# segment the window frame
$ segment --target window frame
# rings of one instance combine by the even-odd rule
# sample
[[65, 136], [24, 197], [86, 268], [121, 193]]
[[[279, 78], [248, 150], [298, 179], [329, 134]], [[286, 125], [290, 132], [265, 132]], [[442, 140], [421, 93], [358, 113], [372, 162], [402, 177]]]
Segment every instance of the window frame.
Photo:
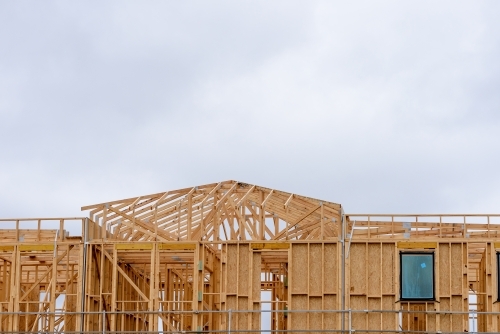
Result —
[[496, 252], [497, 272], [497, 302], [500, 302], [500, 251], [498, 251]]
[[[436, 293], [435, 286], [436, 288], [435, 265], [435, 251], [400, 251], [399, 272], [400, 270], [399, 277], [399, 283], [400, 301], [410, 301], [419, 302], [432, 301], [436, 301]], [[403, 296], [403, 268], [402, 264], [404, 255], [430, 255], [432, 258], [432, 297], [428, 298], [415, 298], [417, 297], [405, 298]]]

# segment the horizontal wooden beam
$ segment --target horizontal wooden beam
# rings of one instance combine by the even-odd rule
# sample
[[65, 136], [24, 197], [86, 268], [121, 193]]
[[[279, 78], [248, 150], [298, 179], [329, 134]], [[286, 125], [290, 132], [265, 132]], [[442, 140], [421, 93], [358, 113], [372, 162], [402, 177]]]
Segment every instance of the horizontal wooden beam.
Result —
[[397, 247], [401, 249], [433, 249], [437, 248], [437, 242], [410, 242], [402, 241], [397, 243]]
[[290, 247], [290, 243], [288, 242], [266, 242], [262, 243], [251, 243], [251, 248], [254, 249], [289, 249]]

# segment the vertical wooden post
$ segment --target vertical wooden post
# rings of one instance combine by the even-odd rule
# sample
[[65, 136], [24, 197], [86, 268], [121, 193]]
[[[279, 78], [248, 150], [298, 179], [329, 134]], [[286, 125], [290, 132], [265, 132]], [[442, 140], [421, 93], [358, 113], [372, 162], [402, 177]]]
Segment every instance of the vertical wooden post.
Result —
[[85, 298], [84, 293], [82, 295], [83, 281], [83, 275], [85, 275], [87, 270], [83, 267], [84, 261], [84, 249], [83, 245], [79, 245], [78, 253], [79, 265], [76, 266], [78, 273], [77, 279], [76, 296], [76, 306], [75, 311], [80, 314], [75, 315], [76, 319], [75, 324], [75, 330], [80, 330], [82, 323], [82, 312], [84, 311], [82, 308], [82, 300]]
[[55, 315], [54, 315], [56, 303], [56, 295], [57, 281], [57, 277], [58, 273], [57, 270], [58, 262], [57, 264], [58, 252], [58, 247], [59, 246], [55, 245], [54, 252], [54, 257], [52, 266], [51, 283], [50, 297], [49, 306], [49, 310], [51, 314], [49, 317], [49, 332], [53, 332], [54, 331], [55, 319]]
[[106, 225], [107, 221], [108, 207], [109, 204], [106, 204], [104, 209], [103, 211], [103, 215], [101, 229], [101, 239], [103, 239], [103, 241], [106, 237]]
[[322, 202], [321, 203], [321, 224], [320, 222], [321, 226], [321, 231], [320, 240], [324, 240], [324, 206]]
[[[11, 265], [11, 269], [13, 270], [12, 277], [15, 279], [11, 279], [11, 283], [9, 303], [9, 312], [19, 312], [19, 305], [20, 291], [21, 271], [20, 254], [19, 247], [15, 245], [13, 252], [13, 257], [12, 255], [13, 262]], [[9, 331], [19, 331], [18, 324], [19, 319], [17, 314], [9, 315], [9, 323], [8, 327]]]
[[118, 256], [116, 247], [113, 247], [113, 251], [112, 274], [112, 282], [111, 297], [111, 301], [110, 312], [111, 310], [110, 319], [110, 329], [112, 332], [116, 330], [116, 326], [117, 318], [116, 312], [117, 290], [117, 278], [118, 280], [117, 274], [118, 270], [117, 268], [118, 264], [117, 262]]
[[264, 241], [265, 237], [265, 204], [263, 203], [264, 201], [264, 192], [262, 189], [260, 192], [260, 198], [261, 204], [259, 207], [260, 222], [259, 229], [259, 239]]
[[192, 319], [192, 331], [199, 332], [203, 330], [203, 313], [197, 313], [204, 310], [203, 305], [204, 272], [204, 244], [197, 243], [194, 253], [193, 274], [193, 281], [192, 288], [193, 286], [192, 307], [193, 314]]
[[186, 196], [188, 196], [187, 209], [187, 222], [186, 226], [187, 232], [186, 240], [191, 240], [192, 238], [192, 193], [190, 190], [190, 193]]

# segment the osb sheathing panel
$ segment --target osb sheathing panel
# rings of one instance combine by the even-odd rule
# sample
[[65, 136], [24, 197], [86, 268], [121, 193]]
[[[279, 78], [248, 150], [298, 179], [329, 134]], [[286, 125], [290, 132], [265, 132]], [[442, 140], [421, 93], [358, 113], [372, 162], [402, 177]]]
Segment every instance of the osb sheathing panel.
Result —
[[[235, 329], [248, 329], [249, 327], [248, 313], [238, 313], [237, 316], [238, 321], [237, 324], [237, 328]], [[248, 297], [238, 297], [238, 305], [237, 310], [249, 310], [248, 303]]]
[[381, 267], [382, 279], [381, 281], [382, 285], [382, 295], [392, 295], [396, 293], [396, 278], [394, 274], [395, 262], [395, 257], [396, 257], [394, 244], [390, 244], [384, 243], [382, 246], [382, 263]]
[[[324, 313], [323, 320], [324, 328], [327, 329], [332, 329], [339, 328], [338, 318], [339, 319], [341, 318], [340, 317], [336, 315]], [[337, 297], [336, 295], [328, 294], [329, 295], [324, 295], [323, 301], [325, 310], [334, 310], [339, 309], [337, 302]]]
[[[322, 279], [323, 281], [322, 272], [323, 272], [322, 267], [323, 263], [322, 258], [322, 244], [309, 244], [309, 266], [308, 270], [309, 278], [309, 290], [308, 294], [314, 296], [321, 296], [323, 288], [322, 285]], [[314, 304], [320, 308], [315, 308], [311, 307], [311, 309], [321, 309], [322, 306], [320, 301], [319, 305]]]
[[[381, 295], [381, 279], [382, 275], [381, 266], [382, 259], [381, 258], [381, 244], [371, 244], [368, 246], [368, 250], [371, 256], [369, 258], [367, 262], [368, 266], [367, 270], [368, 270], [367, 276], [368, 286], [368, 296], [377, 296], [377, 297]], [[376, 307], [380, 307], [380, 303], [376, 304], [371, 303]]]
[[[399, 252], [406, 250], [397, 248], [395, 241], [365, 242], [356, 241], [351, 244], [346, 264], [346, 289], [349, 293], [346, 297], [347, 308], [354, 310], [395, 310], [404, 309], [422, 312], [422, 310], [433, 311], [468, 311], [467, 256], [467, 244], [462, 242], [439, 242], [436, 249], [427, 249], [422, 251], [435, 253], [435, 290], [436, 300], [441, 302], [415, 303], [399, 302], [399, 270]], [[426, 328], [424, 330], [461, 331], [468, 328], [467, 317], [462, 315], [445, 316], [425, 315], [421, 313], [413, 315], [403, 314], [403, 320], [401, 325], [396, 313], [390, 314], [363, 313], [352, 313], [352, 325], [354, 329], [366, 328], [371, 330], [388, 329], [396, 330], [399, 325], [405, 330]], [[419, 250], [410, 249], [414, 252]]]
[[[366, 269], [368, 260], [367, 256], [374, 255], [372, 254], [367, 254], [367, 247], [365, 243], [353, 243], [350, 247], [349, 261], [350, 269], [350, 286], [349, 291], [351, 295], [355, 295], [362, 294], [366, 296], [367, 293], [366, 288]], [[373, 260], [372, 258], [369, 260]]]
[[226, 294], [237, 294], [238, 284], [238, 245], [227, 245], [227, 256], [226, 275], [227, 279], [226, 284]]
[[308, 253], [308, 244], [297, 244], [292, 246], [291, 263], [291, 274], [290, 279], [291, 289], [291, 294], [308, 294]]
[[[330, 243], [313, 242], [309, 243], [292, 243], [290, 251], [289, 284], [290, 301], [289, 310], [335, 310], [339, 309], [338, 301], [337, 297], [339, 292], [340, 287], [338, 283], [339, 272], [339, 268], [338, 264], [339, 260], [338, 247], [337, 243]], [[293, 313], [291, 312], [289, 316], [289, 329], [296, 330], [307, 330], [309, 331], [331, 329], [339, 329], [339, 321], [340, 317], [331, 313], [314, 312], [308, 313]]]
[[[261, 286], [260, 282], [261, 278], [261, 252], [254, 252], [251, 254], [252, 258], [252, 272], [251, 279], [252, 296], [253, 305], [252, 310], [256, 311], [261, 309], [260, 298], [261, 300]], [[261, 315], [258, 311], [251, 314], [252, 321], [251, 328], [254, 329], [260, 329], [261, 325]]]
[[[319, 312], [313, 312], [309, 314], [309, 322], [308, 329], [311, 330], [321, 330], [322, 328], [322, 322], [323, 316], [324, 315]], [[319, 310], [323, 309], [322, 301], [322, 297], [318, 297], [314, 296], [313, 297], [309, 297], [309, 309], [312, 310]]]
[[[238, 244], [229, 244], [225, 245], [226, 263], [224, 271], [226, 286], [226, 301], [225, 310], [233, 310], [237, 311], [248, 310], [260, 310], [261, 276], [261, 254], [257, 251], [253, 251], [248, 243], [240, 243]], [[232, 325], [232, 330], [260, 330], [260, 313], [240, 313], [234, 312], [231, 317]]]
[[[373, 330], [380, 330], [382, 325], [381, 322], [382, 318], [380, 313], [377, 313], [373, 312], [368, 314], [368, 327]], [[380, 302], [381, 304], [380, 298], [368, 298], [368, 309], [372, 310], [380, 308]]]
[[438, 275], [439, 283], [439, 296], [450, 296], [450, 274], [452, 262], [451, 264], [450, 259], [450, 248], [448, 244], [440, 244], [438, 262], [439, 260], [439, 270], [435, 271]]
[[[353, 313], [352, 316], [352, 325], [353, 329], [360, 329], [367, 328], [366, 314], [362, 313]], [[365, 296], [351, 296], [351, 309], [356, 310], [366, 310], [367, 308], [367, 301]]]
[[[290, 325], [289, 329], [295, 330], [293, 329], [307, 330], [307, 313], [290, 313], [289, 316], [290, 321]], [[308, 297], [305, 293], [304, 295], [293, 295], [291, 301], [291, 305], [290, 310], [308, 310]]]
[[464, 267], [462, 255], [462, 244], [451, 244], [451, 259], [453, 263], [450, 269], [450, 273], [451, 275], [450, 279], [451, 283], [451, 295], [462, 295], [464, 291], [462, 290], [464, 281], [462, 276], [464, 272]]
[[249, 275], [251, 271], [251, 267], [250, 267], [252, 263], [250, 258], [249, 245], [248, 244], [244, 245], [239, 245], [238, 278], [237, 276], [238, 288], [238, 295], [243, 296], [249, 296]]
[[[497, 279], [498, 274], [497, 263], [497, 252], [500, 252], [500, 249], [497, 244], [492, 242], [486, 244], [485, 255], [480, 263], [479, 276], [479, 288], [484, 294], [478, 296], [478, 310], [486, 312], [500, 312], [500, 303], [495, 303], [499, 299], [500, 293], [497, 289]], [[478, 315], [478, 331], [500, 331], [500, 316], [494, 315]]]
[[[466, 268], [467, 264], [467, 257], [463, 250], [467, 247], [467, 243], [439, 243], [437, 252], [439, 267], [436, 271], [439, 282], [439, 287], [436, 292], [436, 296], [440, 303], [435, 307], [441, 311], [468, 311], [467, 272]], [[462, 315], [440, 315], [439, 319], [440, 323], [440, 330], [445, 331], [463, 331], [468, 328], [468, 321], [466, 316]]]
[[252, 273], [252, 300], [257, 302], [260, 301], [261, 295], [261, 285], [260, 287], [261, 273], [260, 267], [261, 265], [261, 253], [259, 252], [254, 252], [252, 255], [252, 264], [253, 262], [252, 268], [255, 269], [259, 269], [257, 270], [253, 270]]
[[[339, 287], [338, 280], [339, 274], [338, 276], [340, 266], [338, 266], [338, 261], [333, 261], [329, 260], [327, 261], [323, 261], [323, 266], [325, 275], [327, 278], [323, 280], [325, 294], [337, 294]], [[324, 259], [338, 259], [337, 250], [337, 244], [330, 244], [326, 243], [328, 244], [324, 244]]]
[[[382, 313], [382, 329], [385, 330], [392, 330], [397, 327], [397, 316], [396, 314], [386, 313]], [[394, 308], [395, 301], [395, 297], [393, 296], [383, 296], [382, 299], [382, 309], [386, 310], [390, 310]]]

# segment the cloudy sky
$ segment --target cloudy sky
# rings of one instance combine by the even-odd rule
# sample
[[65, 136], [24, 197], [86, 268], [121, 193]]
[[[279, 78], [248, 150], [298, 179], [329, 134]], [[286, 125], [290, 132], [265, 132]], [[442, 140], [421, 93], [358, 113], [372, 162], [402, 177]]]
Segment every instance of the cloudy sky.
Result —
[[500, 213], [500, 1], [358, 1], [355, 5], [316, 1], [254, 1], [42, 2], [2, 1], [0, 11], [0, 217], [81, 216], [80, 206], [230, 179], [234, 179], [340, 203], [348, 213]]

